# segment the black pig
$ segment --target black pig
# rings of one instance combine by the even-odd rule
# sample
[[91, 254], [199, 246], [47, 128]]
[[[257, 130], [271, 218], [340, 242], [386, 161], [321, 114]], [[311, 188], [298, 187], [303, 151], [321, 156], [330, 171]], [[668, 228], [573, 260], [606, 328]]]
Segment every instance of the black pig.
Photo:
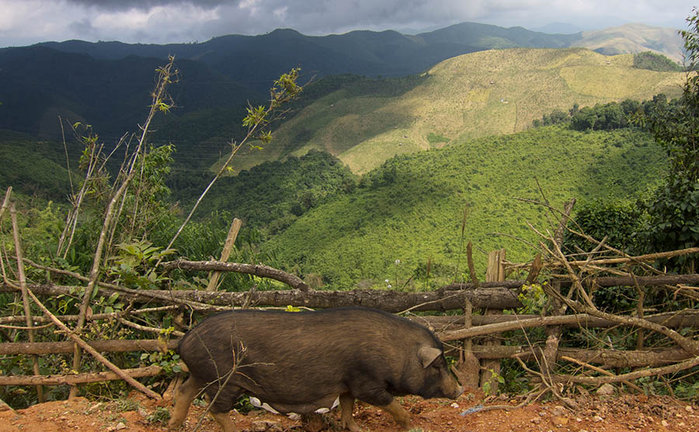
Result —
[[339, 396], [342, 425], [352, 431], [360, 430], [352, 415], [355, 398], [376, 406], [390, 413], [398, 424], [408, 430], [410, 423], [409, 413], [393, 398], [397, 395], [415, 394], [425, 398], [440, 397], [456, 398], [464, 391], [446, 365], [441, 342], [428, 329], [407, 319], [379, 311], [365, 308], [340, 308], [313, 312], [296, 312], [242, 310], [213, 315], [189, 331], [179, 343], [178, 352], [190, 371], [190, 377], [177, 389], [175, 405], [169, 426], [174, 429], [182, 424], [192, 400], [202, 391], [210, 397], [212, 415], [225, 432], [232, 432], [236, 429], [228, 413], [238, 398], [244, 394], [256, 397], [281, 413], [311, 413], [320, 408], [330, 407]]

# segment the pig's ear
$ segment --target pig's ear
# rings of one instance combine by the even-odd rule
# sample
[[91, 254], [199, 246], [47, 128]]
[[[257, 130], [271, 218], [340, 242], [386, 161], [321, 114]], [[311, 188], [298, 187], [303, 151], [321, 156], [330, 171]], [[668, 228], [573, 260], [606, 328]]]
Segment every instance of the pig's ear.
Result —
[[432, 364], [442, 353], [440, 349], [429, 346], [424, 346], [419, 349], [418, 356], [424, 369]]

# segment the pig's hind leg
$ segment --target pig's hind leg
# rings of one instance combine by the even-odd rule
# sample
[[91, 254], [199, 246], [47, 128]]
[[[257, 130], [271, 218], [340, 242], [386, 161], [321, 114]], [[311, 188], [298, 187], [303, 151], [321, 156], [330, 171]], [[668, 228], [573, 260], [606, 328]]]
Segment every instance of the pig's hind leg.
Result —
[[169, 429], [175, 429], [181, 426], [185, 419], [190, 406], [195, 397], [200, 393], [203, 387], [199, 381], [191, 375], [190, 375], [188, 379], [181, 384], [177, 389], [175, 395], [175, 403], [171, 417], [168, 425]]
[[402, 427], [406, 430], [409, 430], [411, 425], [409, 413], [403, 408], [397, 400], [393, 399], [389, 404], [378, 407], [391, 414], [395, 421]]
[[206, 390], [210, 401], [210, 414], [221, 427], [224, 432], [234, 432], [238, 431], [229, 414], [230, 411], [243, 392], [241, 388], [232, 384], [228, 384], [220, 392], [218, 386], [212, 386]]
[[353, 416], [354, 403], [355, 399], [353, 395], [349, 393], [344, 393], [340, 395], [341, 423], [342, 427], [346, 428], [352, 432], [360, 432], [361, 429], [354, 419]]

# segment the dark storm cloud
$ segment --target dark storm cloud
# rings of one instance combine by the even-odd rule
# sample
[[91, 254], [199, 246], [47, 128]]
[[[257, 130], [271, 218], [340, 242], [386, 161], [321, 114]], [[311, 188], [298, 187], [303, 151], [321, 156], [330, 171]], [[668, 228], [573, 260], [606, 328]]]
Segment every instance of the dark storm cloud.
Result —
[[377, 31], [391, 29], [409, 33], [435, 29], [461, 22], [471, 21], [508, 27], [521, 26], [532, 29], [552, 23], [568, 23], [583, 29], [596, 29], [634, 22], [663, 27], [685, 28], [684, 19], [689, 15], [696, 0], [433, 0], [0, 0], [0, 46], [35, 43], [40, 41], [75, 39], [153, 43], [201, 41], [227, 34], [263, 34], [278, 28], [292, 28], [307, 35], [318, 35], [362, 29]]
[[234, 4], [239, 2], [236, 0], [67, 0], [67, 2], [79, 5], [103, 8], [109, 10], [121, 10], [136, 9], [147, 10], [153, 7], [171, 5], [175, 6], [186, 3], [203, 7], [214, 7], [221, 4]]

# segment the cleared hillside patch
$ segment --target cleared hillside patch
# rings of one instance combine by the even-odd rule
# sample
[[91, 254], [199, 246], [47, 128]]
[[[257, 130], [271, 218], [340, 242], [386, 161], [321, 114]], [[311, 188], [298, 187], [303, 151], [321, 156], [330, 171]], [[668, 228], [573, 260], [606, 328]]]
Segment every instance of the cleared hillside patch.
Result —
[[515, 133], [529, 128], [533, 121], [556, 109], [567, 110], [576, 103], [581, 107], [627, 99], [649, 99], [660, 92], [672, 97], [679, 95], [683, 72], [656, 72], [633, 68], [633, 55], [605, 56], [582, 48], [562, 49], [530, 49], [518, 48], [477, 52], [455, 57], [439, 64], [420, 76], [391, 80], [356, 80], [312, 103], [282, 124], [275, 134], [276, 140], [253, 159], [237, 161], [242, 166], [258, 163], [261, 158], [277, 159], [288, 154], [300, 155], [313, 148], [328, 151], [337, 156], [356, 173], [366, 173], [392, 156], [443, 146], [445, 142], [433, 143], [426, 138], [431, 132], [452, 141]]

